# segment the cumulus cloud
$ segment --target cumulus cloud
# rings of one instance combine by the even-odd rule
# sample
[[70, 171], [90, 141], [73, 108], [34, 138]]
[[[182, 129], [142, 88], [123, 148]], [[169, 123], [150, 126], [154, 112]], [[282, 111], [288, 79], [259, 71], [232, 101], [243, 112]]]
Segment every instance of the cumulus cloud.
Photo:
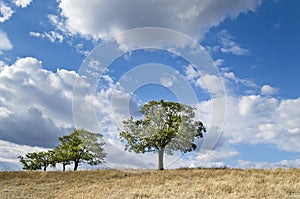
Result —
[[1, 153], [0, 160], [0, 171], [22, 170], [21, 169], [21, 165], [17, 157], [21, 155], [25, 155], [26, 153], [39, 151], [43, 151], [48, 150], [47, 148], [35, 147], [33, 147], [25, 145], [20, 145], [13, 143], [1, 140], [0, 141], [0, 155]]
[[233, 72], [227, 71], [222, 71], [222, 76], [224, 77], [224, 81], [228, 82], [226, 83], [233, 82], [236, 84], [241, 84], [247, 87], [254, 89], [258, 87], [260, 87], [252, 80], [246, 79], [242, 79], [236, 76]]
[[[73, 119], [72, 100], [76, 100], [76, 96], [73, 95], [73, 88], [75, 80], [77, 81], [77, 88], [84, 91], [87, 91], [91, 86], [84, 76], [80, 76], [76, 72], [58, 69], [55, 73], [42, 68], [42, 63], [37, 59], [30, 57], [18, 59], [13, 65], [3, 65], [0, 71], [0, 121], [1, 125], [0, 130], [0, 139], [20, 144], [35, 146], [49, 147], [57, 143], [57, 137], [69, 132], [75, 125]], [[136, 104], [130, 100], [131, 95], [123, 92], [119, 89], [115, 88], [111, 78], [105, 75], [105, 81], [109, 82], [109, 87], [102, 89], [95, 93], [86, 92], [82, 98], [78, 99], [80, 104], [73, 103], [73, 108], [82, 112], [82, 117], [78, 118], [78, 128], [87, 128], [99, 133], [99, 124], [105, 131], [112, 132], [113, 136], [118, 137], [115, 133], [119, 130], [114, 118], [122, 119], [124, 115], [128, 116], [128, 107], [124, 106], [128, 101], [132, 112]], [[113, 98], [113, 108], [111, 104]], [[96, 121], [93, 120], [96, 115]]]
[[222, 167], [227, 166], [224, 161], [225, 160], [229, 158], [231, 158], [238, 155], [239, 153], [232, 147], [226, 144], [226, 145], [221, 146], [217, 149], [198, 154], [194, 160], [193, 163], [194, 161], [195, 166], [200, 167]]
[[238, 98], [230, 97], [227, 98], [226, 111], [227, 109], [224, 131], [229, 143], [242, 143], [255, 144], [259, 143], [266, 144], [272, 144], [276, 145], [278, 149], [286, 151], [299, 152], [300, 150], [298, 142], [300, 141], [299, 122], [300, 110], [291, 107], [296, 107], [300, 105], [300, 98], [285, 100], [284, 99], [280, 100], [275, 98], [271, 98], [258, 95], [252, 95], [248, 96], [243, 96]]
[[206, 74], [201, 71], [197, 70], [194, 66], [190, 65], [189, 64], [186, 68], [185, 66], [185, 71], [187, 79], [198, 87], [209, 92], [212, 95], [216, 95], [221, 94], [223, 93], [225, 88], [224, 89], [223, 78], [219, 75], [218, 77], [218, 74]]
[[[168, 28], [182, 32], [196, 39], [200, 39], [203, 35], [210, 27], [219, 25], [226, 17], [235, 18], [241, 13], [245, 13], [251, 11], [255, 11], [260, 4], [261, 0], [250, 1], [234, 0], [219, 1], [199, 0], [194, 0], [187, 2], [179, 0], [174, 1], [170, 0], [136, 1], [121, 0], [117, 1], [101, 0], [102, 1], [93, 0], [88, 2], [84, 2], [77, 0], [59, 0], [59, 7], [61, 10], [60, 16], [64, 21], [65, 26], [69, 33], [75, 34], [78, 33], [84, 36], [99, 38], [104, 38], [109, 35], [122, 31], [134, 28], [147, 27], [161, 27]], [[57, 27], [61, 27], [61, 20], [56, 20], [52, 22], [57, 22]]]
[[259, 115], [263, 115], [265, 111], [271, 111], [275, 110], [279, 103], [279, 101], [278, 100], [274, 98], [269, 98], [271, 99], [264, 98], [258, 95], [252, 95], [248, 96], [244, 96], [240, 99], [238, 104], [239, 110], [240, 115], [245, 116], [250, 116], [254, 114]]
[[26, 6], [27, 8], [28, 4], [29, 6], [32, 1], [33, 0], [14, 0], [14, 4], [19, 7], [25, 8]]
[[[235, 144], [271, 144], [279, 150], [290, 152], [300, 152], [299, 144], [300, 140], [300, 128], [299, 124], [300, 113], [299, 109], [295, 109], [300, 105], [300, 98], [292, 99], [281, 99], [271, 98], [267, 96], [254, 95], [236, 96], [226, 96], [226, 115], [223, 128], [222, 129], [223, 134], [215, 144], [213, 148], [210, 151], [200, 150], [200, 154], [192, 159], [194, 166], [226, 166], [224, 161], [239, 154], [239, 153], [234, 147]], [[204, 122], [205, 125], [209, 125], [212, 117], [220, 117], [218, 112], [213, 113], [212, 104], [212, 100], [207, 100], [199, 103], [197, 107], [198, 119]], [[299, 160], [282, 161], [277, 163], [259, 162], [261, 163], [251, 162], [244, 162], [240, 159], [235, 166], [244, 168], [247, 167], [270, 167], [299, 166]], [[203, 160], [201, 164], [200, 158]], [[202, 139], [200, 146], [203, 141]]]
[[261, 88], [261, 94], [264, 95], [273, 95], [277, 93], [278, 93], [278, 89], [273, 87], [269, 85], [263, 85]]
[[249, 54], [249, 50], [244, 48], [240, 47], [240, 45], [234, 41], [232, 36], [227, 32], [229, 31], [224, 30], [219, 33], [220, 42], [221, 46], [220, 47], [220, 51], [224, 53], [231, 54], [239, 56], [241, 55], [245, 55]]
[[[18, 59], [13, 65], [3, 65], [0, 71], [0, 143], [4, 143], [0, 148], [0, 162], [6, 162], [6, 167], [16, 168], [16, 155], [22, 155], [21, 151], [25, 144], [29, 152], [36, 150], [42, 150], [45, 148], [51, 148], [58, 144], [58, 137], [71, 132], [75, 126], [73, 122], [72, 100], [73, 94], [73, 85], [75, 80], [79, 82], [78, 86], [85, 90], [91, 87], [84, 77], [79, 76], [76, 72], [58, 69], [55, 73], [42, 68], [42, 63], [37, 59], [30, 57]], [[80, 109], [84, 110], [82, 118], [77, 118], [77, 128], [85, 128], [94, 132], [101, 132], [105, 137], [108, 142], [107, 146], [109, 151], [116, 147], [111, 145], [117, 143], [119, 147], [110, 153], [113, 154], [121, 154], [121, 157], [127, 157], [127, 165], [135, 165], [131, 162], [133, 154], [129, 155], [123, 150], [123, 146], [119, 142], [118, 136], [119, 128], [115, 120], [121, 118], [128, 109], [123, 105], [130, 99], [129, 95], [119, 90], [114, 90], [112, 85], [106, 89], [102, 89], [94, 95], [90, 93], [85, 93], [81, 101], [80, 107], [73, 107], [76, 109]], [[1, 153], [9, 147], [17, 147], [12, 153], [14, 157], [7, 157]], [[109, 162], [117, 165], [119, 157], [114, 157], [110, 156]], [[144, 158], [139, 158], [139, 166], [143, 165], [150, 162]], [[113, 95], [114, 101], [113, 107], [111, 110], [111, 98]], [[105, 77], [106, 81], [113, 83], [111, 78]], [[96, 113], [96, 121], [93, 120]], [[133, 102], [131, 106], [136, 105]], [[115, 141], [108, 141], [111, 139]]]
[[214, 63], [217, 67], [222, 66], [225, 60], [223, 59], [216, 59], [218, 60], [214, 60]]
[[[227, 90], [226, 93], [226, 115], [223, 128], [224, 142], [231, 144], [243, 143], [252, 144], [273, 144], [280, 150], [291, 152], [299, 152], [300, 150], [298, 143], [300, 140], [300, 128], [299, 124], [300, 110], [292, 107], [298, 107], [300, 102], [300, 98], [292, 99], [281, 99], [270, 96], [278, 92], [278, 89], [267, 85], [261, 87], [252, 81], [239, 78], [232, 72], [226, 70], [221, 72], [221, 77]], [[211, 100], [203, 101], [198, 104], [199, 119], [203, 121], [206, 124], [210, 124], [213, 117], [221, 117], [223, 115], [217, 111], [213, 113], [213, 97]], [[186, 68], [186, 76], [188, 80], [203, 88], [203, 85], [198, 82], [204, 82], [204, 76], [197, 72], [191, 65]], [[248, 95], [250, 94], [238, 95], [232, 91], [232, 83], [239, 85], [240, 84], [244, 85], [252, 89], [254, 94]], [[213, 85], [215, 81], [205, 81]], [[258, 88], [262, 88], [261, 90], [255, 91]]]
[[14, 12], [11, 8], [1, 1], [0, 4], [0, 23], [7, 21], [12, 16]]
[[36, 108], [31, 107], [25, 112], [20, 112], [12, 113], [5, 117], [0, 117], [0, 139], [5, 140], [19, 144], [22, 144], [32, 146], [54, 147], [58, 142], [57, 137], [65, 133], [65, 131], [70, 129], [58, 128], [50, 118], [46, 118], [40, 110]]
[[167, 87], [167, 88], [172, 86], [174, 84], [174, 80], [176, 80], [176, 77], [174, 76], [169, 75], [171, 74], [165, 73], [160, 79], [161, 84], [166, 87]]
[[[223, 94], [231, 95], [235, 95], [237, 89], [241, 89], [241, 88], [245, 89], [244, 93], [248, 94], [252, 94], [257, 93], [257, 90], [260, 89], [260, 86], [256, 84], [253, 80], [249, 79], [243, 79], [236, 76], [234, 72], [231, 71], [231, 68], [226, 67], [219, 70], [217, 69], [214, 74], [208, 74], [203, 70], [198, 70], [191, 64], [185, 67], [185, 75], [187, 79], [191, 83], [200, 88], [206, 91], [213, 96]], [[219, 62], [223, 62], [223, 60], [218, 60], [213, 63]]]
[[14, 47], [13, 46], [10, 41], [6, 33], [0, 30], [0, 56], [3, 52], [4, 51], [10, 50]]
[[62, 41], [63, 43], [64, 38], [60, 33], [53, 31], [46, 32], [42, 33], [36, 32], [31, 31], [29, 34], [30, 36], [40, 38], [46, 39], [50, 41], [51, 43], [56, 42], [56, 41], [61, 43]]
[[[227, 143], [234, 144], [241, 143], [256, 144], [260, 143], [265, 144], [275, 144], [279, 150], [294, 152], [299, 152], [300, 150], [298, 143], [300, 140], [300, 128], [299, 124], [300, 110], [295, 108], [293, 110], [292, 107], [298, 107], [300, 102], [300, 98], [292, 99], [281, 99], [270, 96], [278, 92], [278, 89], [267, 85], [261, 87], [252, 81], [239, 78], [232, 72], [226, 70], [221, 72], [220, 78], [223, 80], [226, 88], [226, 115], [223, 128], [224, 136]], [[214, 90], [217, 91], [221, 89], [216, 82], [214, 78], [204, 78], [207, 76], [198, 72], [192, 65], [186, 67], [185, 73], [188, 80], [203, 89], [208, 89], [205, 87], [210, 87]], [[221, 118], [223, 114], [217, 111], [213, 113], [213, 103], [214, 97], [210, 101], [203, 101], [198, 104], [199, 118], [201, 120], [206, 124], [210, 124], [212, 118], [214, 117]], [[241, 84], [250, 88], [255, 94], [250, 94], [238, 95], [234, 92], [232, 92], [232, 83], [239, 85]], [[262, 88], [257, 92], [254, 90], [258, 88]]]
[[28, 57], [19, 59], [11, 66], [5, 65], [0, 72], [0, 91], [1, 95], [0, 100], [1, 114], [0, 121], [1, 125], [0, 130], [1, 139], [20, 144], [43, 146], [53, 146], [57, 141], [57, 137], [69, 129], [73, 126], [72, 119], [72, 109], [71, 105], [73, 84], [76, 76], [76, 72], [57, 69], [56, 73], [51, 72], [42, 68], [42, 63], [34, 58]]
[[[7, 5], [2, 0], [0, 3], [0, 23], [2, 23], [10, 19], [14, 13], [15, 11], [16, 10], [12, 8], [15, 7], [11, 4]], [[31, 0], [11, 0], [14, 4], [14, 5], [18, 7], [25, 8], [33, 1]]]

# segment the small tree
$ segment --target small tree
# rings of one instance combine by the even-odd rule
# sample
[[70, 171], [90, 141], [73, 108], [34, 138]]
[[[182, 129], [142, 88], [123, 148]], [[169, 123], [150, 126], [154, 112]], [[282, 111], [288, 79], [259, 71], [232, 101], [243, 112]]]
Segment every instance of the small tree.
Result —
[[70, 135], [59, 137], [60, 145], [55, 148], [56, 157], [56, 161], [63, 164], [63, 170], [65, 170], [65, 166], [73, 162], [74, 164], [74, 170], [76, 170], [81, 162], [85, 162], [91, 165], [96, 165], [104, 162], [104, 158], [106, 155], [103, 148], [104, 142], [98, 141], [102, 138], [102, 134], [97, 134], [81, 129], [79, 130], [75, 129]]
[[66, 166], [71, 164], [71, 162], [68, 151], [67, 147], [62, 147], [64, 146], [60, 145], [54, 148], [54, 155], [53, 160], [54, 158], [54, 164], [51, 166], [56, 166], [56, 163], [61, 163], [63, 167], [63, 169], [61, 170], [65, 171], [66, 167]]
[[135, 120], [131, 117], [128, 119], [123, 121], [124, 129], [120, 134], [121, 141], [125, 142], [125, 150], [137, 153], [154, 152], [158, 152], [158, 169], [163, 171], [163, 156], [165, 152], [170, 155], [172, 155], [174, 151], [179, 151], [183, 153], [189, 152], [196, 149], [195, 139], [203, 137], [203, 132], [207, 132], [201, 121], [194, 121], [195, 116], [194, 109], [190, 106], [174, 102], [166, 102], [162, 100], [160, 101], [151, 101], [143, 106], [140, 112], [144, 115], [144, 119]]
[[21, 156], [17, 157], [21, 160], [19, 160], [22, 165], [23, 165], [23, 169], [26, 170], [37, 170], [41, 169], [41, 165], [39, 161], [38, 160], [38, 156], [36, 152], [32, 152], [34, 153], [28, 153], [24, 156], [26, 157]]
[[50, 165], [52, 164], [53, 166], [54, 162], [54, 158], [53, 160], [54, 152], [55, 151], [49, 150], [46, 152], [38, 152], [38, 155], [41, 166], [45, 172], [46, 170], [46, 168]]
[[24, 156], [26, 157], [21, 156], [17, 157], [20, 159], [20, 163], [23, 165], [23, 169], [26, 170], [36, 170], [43, 169], [45, 172], [49, 165], [54, 163], [53, 160], [53, 156], [54, 152], [50, 150], [48, 151], [28, 153]]

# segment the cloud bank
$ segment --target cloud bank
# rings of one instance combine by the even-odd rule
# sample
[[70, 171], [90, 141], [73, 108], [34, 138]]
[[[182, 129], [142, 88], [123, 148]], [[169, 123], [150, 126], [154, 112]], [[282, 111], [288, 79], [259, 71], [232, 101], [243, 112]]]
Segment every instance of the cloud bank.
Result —
[[218, 26], [225, 18], [235, 19], [239, 14], [255, 10], [261, 4], [261, 0], [246, 1], [240, 0], [211, 1], [209, 0], [192, 0], [187, 2], [180, 0], [156, 0], [148, 1], [144, 0], [140, 1], [120, 0], [92, 0], [88, 2], [84, 2], [79, 0], [59, 0], [59, 8], [61, 9], [60, 20], [51, 21], [56, 23], [57, 27], [63, 27], [64, 30], [72, 34], [79, 34], [83, 36], [103, 39], [109, 35], [119, 32], [135, 28], [148, 27], [162, 27], [172, 29], [186, 34], [195, 39], [202, 39], [203, 34], [210, 28], [214, 26]]
[[[11, 65], [3, 65], [0, 71], [0, 140], [4, 142], [21, 146], [49, 148], [57, 144], [57, 137], [70, 132], [74, 128], [72, 110], [72, 99], [73, 83], [77, 77], [82, 83], [82, 88], [91, 87], [86, 80], [75, 72], [59, 69], [55, 72], [43, 69], [40, 61], [31, 57], [21, 58]], [[185, 160], [180, 159], [178, 163], [175, 163], [171, 166], [187, 166], [192, 162], [196, 165], [221, 165], [225, 163], [221, 160], [238, 155], [238, 153], [231, 145], [242, 143], [253, 144], [273, 144], [280, 150], [291, 152], [300, 152], [299, 144], [300, 140], [300, 111], [296, 107], [300, 107], [300, 98], [292, 99], [280, 99], [267, 95], [263, 95], [259, 94], [235, 96], [231, 95], [227, 96], [226, 105], [227, 111], [223, 130], [222, 141], [207, 155], [194, 153]], [[84, 115], [82, 123], [91, 129], [104, 134], [110, 154], [108, 159], [112, 166], [118, 165], [120, 155], [126, 160], [122, 167], [134, 167], [138, 166], [129, 161], [134, 155], [124, 151], [122, 145], [118, 139], [119, 126], [115, 124], [116, 114], [119, 114], [117, 118], [121, 118], [128, 109], [123, 104], [129, 100], [130, 96], [120, 90], [114, 90], [117, 83], [111, 78], [106, 75], [105, 80], [109, 83], [94, 95], [86, 94], [83, 99], [82, 109], [86, 110], [91, 109], [95, 110], [98, 126], [89, 126], [89, 115]], [[211, 100], [199, 102], [198, 109], [199, 117], [205, 124], [209, 124], [212, 114]], [[135, 156], [139, 166], [153, 167], [150, 156]], [[193, 70], [185, 78], [190, 79], [190, 83], [196, 83], [201, 76], [193, 76]], [[233, 79], [224, 77], [226, 83], [236, 83]], [[111, 102], [112, 95], [115, 99], [112, 115]], [[136, 102], [133, 102], [132, 106], [136, 106]], [[204, 159], [207, 164], [202, 164]], [[172, 160], [177, 158], [168, 157]]]

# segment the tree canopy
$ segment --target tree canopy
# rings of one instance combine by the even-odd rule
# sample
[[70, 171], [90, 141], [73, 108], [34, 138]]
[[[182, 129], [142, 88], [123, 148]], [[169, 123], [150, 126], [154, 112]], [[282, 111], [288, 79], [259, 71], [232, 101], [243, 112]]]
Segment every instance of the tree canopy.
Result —
[[165, 152], [170, 155], [172, 155], [174, 151], [179, 151], [183, 153], [189, 152], [196, 149], [195, 139], [203, 137], [203, 134], [206, 130], [202, 122], [194, 120], [195, 116], [194, 108], [193, 107], [175, 102], [167, 102], [163, 100], [158, 101], [150, 101], [142, 107], [140, 111], [144, 116], [144, 118], [135, 120], [131, 117], [123, 121], [124, 129], [120, 134], [121, 141], [125, 142], [125, 150], [137, 153], [154, 152], [158, 152], [158, 169], [163, 170], [163, 155]]
[[53, 153], [55, 153], [51, 150], [47, 151], [28, 153], [24, 156], [26, 157], [21, 156], [17, 157], [19, 158], [24, 170], [38, 170], [42, 169], [46, 172], [46, 168], [51, 164], [53, 165], [54, 164]]
[[60, 144], [55, 148], [56, 156], [56, 161], [63, 164], [63, 170], [64, 166], [70, 164], [72, 161], [74, 164], [74, 170], [76, 170], [81, 162], [85, 162], [91, 165], [96, 165], [104, 162], [104, 158], [106, 154], [103, 148], [104, 142], [101, 142], [102, 135], [89, 132], [89, 131], [82, 129], [78, 130], [76, 129], [69, 135], [59, 137]]
[[52, 150], [39, 152], [27, 153], [24, 157], [19, 155], [20, 162], [23, 166], [23, 170], [38, 170], [43, 168], [46, 172], [46, 168], [50, 165], [55, 167], [57, 163], [61, 163], [63, 166], [63, 171], [65, 171], [65, 166], [74, 163], [74, 170], [76, 170], [81, 162], [85, 162], [91, 165], [96, 165], [104, 162], [104, 158], [106, 154], [103, 148], [104, 142], [101, 142], [102, 135], [89, 132], [89, 131], [82, 129], [78, 130], [76, 129], [69, 135], [59, 137], [60, 144]]

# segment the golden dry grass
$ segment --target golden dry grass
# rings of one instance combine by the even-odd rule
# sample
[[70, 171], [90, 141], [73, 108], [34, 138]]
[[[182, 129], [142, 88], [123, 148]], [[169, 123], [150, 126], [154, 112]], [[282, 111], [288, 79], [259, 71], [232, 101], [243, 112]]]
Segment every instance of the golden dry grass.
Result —
[[150, 170], [130, 172], [111, 170], [65, 172], [0, 172], [0, 198], [300, 198], [300, 169], [276, 169], [272, 170], [254, 169], [243, 170], [233, 169], [180, 169], [178, 170], [172, 170], [158, 171]]

